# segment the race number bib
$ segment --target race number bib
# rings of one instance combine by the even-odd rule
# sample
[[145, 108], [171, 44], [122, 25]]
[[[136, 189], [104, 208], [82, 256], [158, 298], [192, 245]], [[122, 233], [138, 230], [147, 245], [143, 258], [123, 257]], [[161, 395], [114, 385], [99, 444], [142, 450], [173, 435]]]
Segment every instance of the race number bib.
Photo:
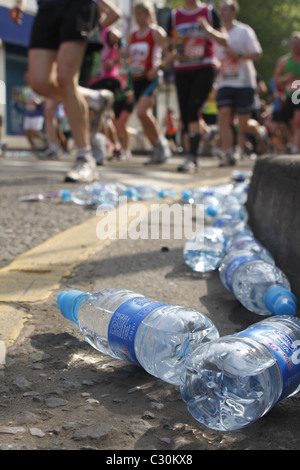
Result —
[[236, 78], [238, 77], [239, 63], [238, 58], [233, 58], [227, 57], [221, 60], [221, 73], [224, 80], [229, 79]]

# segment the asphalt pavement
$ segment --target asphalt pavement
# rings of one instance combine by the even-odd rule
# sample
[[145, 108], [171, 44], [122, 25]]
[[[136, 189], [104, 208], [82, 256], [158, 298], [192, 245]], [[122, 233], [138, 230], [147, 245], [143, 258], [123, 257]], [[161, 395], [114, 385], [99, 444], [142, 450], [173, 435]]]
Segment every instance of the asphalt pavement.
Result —
[[[204, 275], [191, 272], [184, 263], [182, 251], [185, 242], [184, 231], [177, 230], [177, 234], [141, 237], [136, 225], [132, 224], [136, 213], [116, 217], [117, 223], [108, 228], [102, 222], [103, 236], [99, 236], [99, 222], [103, 221], [94, 207], [90, 208], [63, 201], [54, 194], [63, 189], [73, 189], [76, 185], [64, 182], [64, 175], [74, 162], [74, 157], [66, 157], [53, 161], [43, 161], [28, 153], [11, 153], [0, 159], [0, 196], [1, 215], [0, 238], [0, 344], [2, 348], [2, 365], [0, 371], [0, 406], [3, 411], [0, 423], [0, 449], [77, 449], [86, 448], [130, 450], [145, 449], [185, 450], [276, 449], [292, 450], [300, 447], [299, 427], [300, 405], [299, 397], [290, 398], [279, 404], [265, 417], [246, 429], [233, 433], [211, 432], [192, 420], [182, 403], [163, 387], [166, 404], [162, 414], [157, 410], [143, 417], [143, 422], [154, 422], [159, 436], [155, 442], [152, 426], [129, 433], [126, 440], [115, 434], [94, 437], [90, 435], [77, 439], [68, 434], [62, 423], [66, 418], [47, 414], [45, 402], [37, 399], [33, 392], [39, 390], [39, 396], [43, 395], [42, 377], [55, 382], [54, 375], [73, 366], [77, 348], [77, 361], [81, 353], [88, 356], [89, 346], [82, 346], [82, 340], [75, 327], [60, 316], [56, 308], [56, 296], [61, 291], [75, 288], [91, 292], [106, 287], [122, 287], [141, 293], [147, 297], [171, 304], [177, 304], [196, 309], [210, 316], [222, 335], [235, 333], [260, 320], [257, 316], [248, 311], [221, 286], [217, 272]], [[174, 189], [177, 195], [165, 201], [168, 205], [180, 203], [179, 193], [181, 189], [203, 185], [215, 185], [231, 181], [232, 167], [219, 168], [217, 159], [201, 157], [199, 173], [183, 174], [176, 170], [182, 160], [182, 156], [175, 156], [166, 165], [145, 166], [146, 155], [135, 155], [130, 161], [109, 161], [99, 168], [99, 181], [121, 183], [127, 186], [142, 184], [154, 184], [163, 189]], [[149, 377], [139, 376], [115, 360], [112, 365], [115, 374], [122, 369], [128, 389], [126, 400], [114, 397], [115, 403], [123, 408], [116, 410], [106, 406], [107, 420], [113, 422], [117, 413], [125, 430], [130, 424], [128, 420], [140, 417], [132, 402], [140, 403], [129, 391], [141, 389], [148, 400], [151, 387], [158, 387]], [[43, 361], [27, 360], [38, 349], [56, 358], [50, 373], [44, 363], [40, 370], [32, 365]], [[84, 374], [88, 377], [96, 361], [97, 353], [90, 352], [93, 362], [81, 366], [81, 396], [91, 393], [87, 377], [85, 386]], [[37, 423], [32, 427], [25, 421], [18, 432], [16, 424], [24, 407], [32, 411], [34, 406]], [[32, 194], [53, 194], [40, 201], [19, 201]], [[237, 165], [240, 171], [252, 170], [255, 163], [244, 159]], [[77, 403], [72, 410], [64, 403], [65, 416], [77, 413], [79, 397], [71, 398]], [[16, 377], [26, 380], [29, 369], [31, 386], [23, 389]], [[70, 363], [62, 346], [67, 343], [74, 353]], [[121, 386], [109, 377], [111, 395]], [[108, 399], [106, 393], [98, 389], [99, 403]], [[152, 202], [145, 204], [151, 221]], [[185, 430], [180, 433], [179, 422], [184, 422]], [[126, 231], [131, 223], [135, 236]], [[161, 225], [170, 223], [162, 216]], [[118, 236], [122, 227], [125, 231], [122, 237]], [[33, 403], [23, 402], [31, 396]]]

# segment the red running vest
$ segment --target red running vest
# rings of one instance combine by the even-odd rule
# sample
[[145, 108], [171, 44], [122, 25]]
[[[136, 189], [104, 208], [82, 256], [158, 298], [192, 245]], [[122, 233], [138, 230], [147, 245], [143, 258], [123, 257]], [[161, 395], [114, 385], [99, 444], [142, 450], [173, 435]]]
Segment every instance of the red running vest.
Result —
[[183, 8], [174, 11], [172, 16], [173, 26], [172, 34], [174, 43], [177, 48], [177, 56], [173, 65], [175, 70], [188, 70], [199, 69], [209, 67], [216, 67], [217, 63], [214, 51], [212, 39], [203, 31], [197, 21], [198, 17], [203, 17], [207, 20], [209, 24], [213, 26], [212, 6], [205, 3], [204, 5], [192, 11], [188, 11]]

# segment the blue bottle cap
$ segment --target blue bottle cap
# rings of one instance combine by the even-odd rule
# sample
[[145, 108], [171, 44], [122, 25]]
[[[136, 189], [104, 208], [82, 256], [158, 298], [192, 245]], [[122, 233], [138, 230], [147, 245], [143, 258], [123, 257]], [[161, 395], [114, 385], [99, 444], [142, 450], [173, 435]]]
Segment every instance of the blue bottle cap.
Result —
[[61, 190], [60, 194], [61, 198], [65, 201], [70, 201], [71, 197], [71, 193], [70, 190]]
[[218, 213], [219, 212], [217, 207], [212, 205], [208, 205], [206, 209], [206, 214], [213, 217], [217, 215]]
[[72, 321], [78, 325], [78, 310], [81, 303], [88, 294], [78, 290], [73, 290], [69, 291], [64, 291], [57, 295], [57, 306], [60, 311], [65, 318]]
[[287, 289], [281, 286], [275, 286], [268, 289], [265, 295], [264, 300], [265, 305], [268, 310], [275, 315], [286, 315], [295, 316], [297, 307], [297, 300], [294, 294]]

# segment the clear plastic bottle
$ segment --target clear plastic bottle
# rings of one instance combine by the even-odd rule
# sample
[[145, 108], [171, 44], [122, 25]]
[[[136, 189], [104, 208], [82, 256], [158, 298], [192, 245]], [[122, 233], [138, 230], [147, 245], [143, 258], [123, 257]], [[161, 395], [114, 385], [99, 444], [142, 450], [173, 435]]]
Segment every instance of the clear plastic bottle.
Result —
[[222, 213], [230, 215], [235, 218], [240, 218], [240, 219], [245, 221], [246, 223], [248, 220], [248, 212], [245, 206], [233, 195], [228, 195], [223, 198], [223, 199], [221, 203], [222, 205]]
[[125, 193], [126, 187], [118, 183], [100, 183], [98, 182], [85, 185], [82, 185], [72, 190], [61, 190], [60, 194], [62, 199], [65, 201], [71, 201], [79, 205], [95, 205], [106, 204], [115, 207], [119, 204], [119, 197]]
[[141, 200], [162, 199], [168, 197], [173, 197], [177, 194], [175, 190], [171, 190], [162, 189], [158, 187], [150, 185], [137, 185], [139, 186], [128, 188], [126, 189], [125, 194], [127, 197], [133, 200]]
[[222, 204], [218, 198], [213, 195], [210, 195], [203, 197], [201, 202], [199, 203], [204, 205], [204, 220], [212, 225], [216, 219], [223, 213], [223, 208]]
[[240, 249], [228, 253], [223, 259], [219, 267], [219, 271], [221, 282], [227, 290], [231, 291], [243, 306], [252, 312], [261, 315], [296, 315], [297, 299], [290, 290], [290, 284], [284, 273], [270, 261], [261, 259], [261, 253], [259, 255], [246, 249]]
[[241, 220], [239, 217], [235, 217], [232, 215], [227, 214], [223, 214], [222, 216], [215, 221], [213, 226], [222, 229], [226, 242], [227, 243], [232, 239], [238, 234], [245, 233], [245, 232], [249, 233], [253, 233], [251, 229], [245, 220]]
[[212, 186], [200, 186], [193, 189], [186, 189], [182, 190], [180, 194], [181, 194], [183, 201], [188, 202], [195, 204], [199, 204], [203, 203], [204, 198], [212, 196], [216, 198], [221, 202], [222, 198], [230, 194], [234, 187], [234, 185], [229, 183], [230, 184], [223, 184]]
[[214, 194], [214, 190], [212, 186], [201, 186], [193, 189], [185, 189], [181, 191], [181, 195], [184, 202], [188, 202], [192, 204], [200, 204], [203, 202], [203, 198], [209, 196], [213, 196]]
[[232, 431], [243, 428], [264, 415], [279, 401], [298, 392], [300, 388], [300, 319], [296, 317], [284, 316], [282, 317], [271, 317], [255, 324], [249, 328], [237, 334], [223, 337], [201, 346], [192, 353], [187, 361], [185, 384], [181, 388], [182, 397], [187, 404], [190, 412], [197, 421], [212, 429], [223, 431]]
[[225, 240], [221, 229], [213, 227], [205, 227], [204, 229], [198, 232], [190, 239], [186, 242], [183, 251], [183, 255], [185, 262], [190, 269], [196, 272], [204, 273], [213, 271], [218, 268], [222, 260], [225, 249]]
[[232, 195], [236, 197], [239, 201], [242, 204], [246, 204], [247, 200], [248, 200], [248, 196], [250, 181], [245, 181], [236, 185], [235, 185], [232, 191]]
[[57, 306], [65, 317], [77, 324], [87, 342], [102, 353], [142, 366], [149, 373], [165, 381], [175, 385], [181, 385], [184, 374], [186, 358], [198, 345], [219, 337], [218, 330], [210, 319], [202, 313], [180, 306], [172, 306], [145, 298], [143, 295], [127, 290], [115, 288], [107, 288], [91, 294], [75, 290], [59, 293], [57, 300]]
[[272, 255], [269, 250], [262, 245], [254, 236], [247, 232], [243, 232], [228, 240], [225, 251], [226, 255], [230, 253], [233, 256], [238, 255], [240, 250], [246, 250], [258, 256], [269, 263], [275, 265], [275, 261]]

